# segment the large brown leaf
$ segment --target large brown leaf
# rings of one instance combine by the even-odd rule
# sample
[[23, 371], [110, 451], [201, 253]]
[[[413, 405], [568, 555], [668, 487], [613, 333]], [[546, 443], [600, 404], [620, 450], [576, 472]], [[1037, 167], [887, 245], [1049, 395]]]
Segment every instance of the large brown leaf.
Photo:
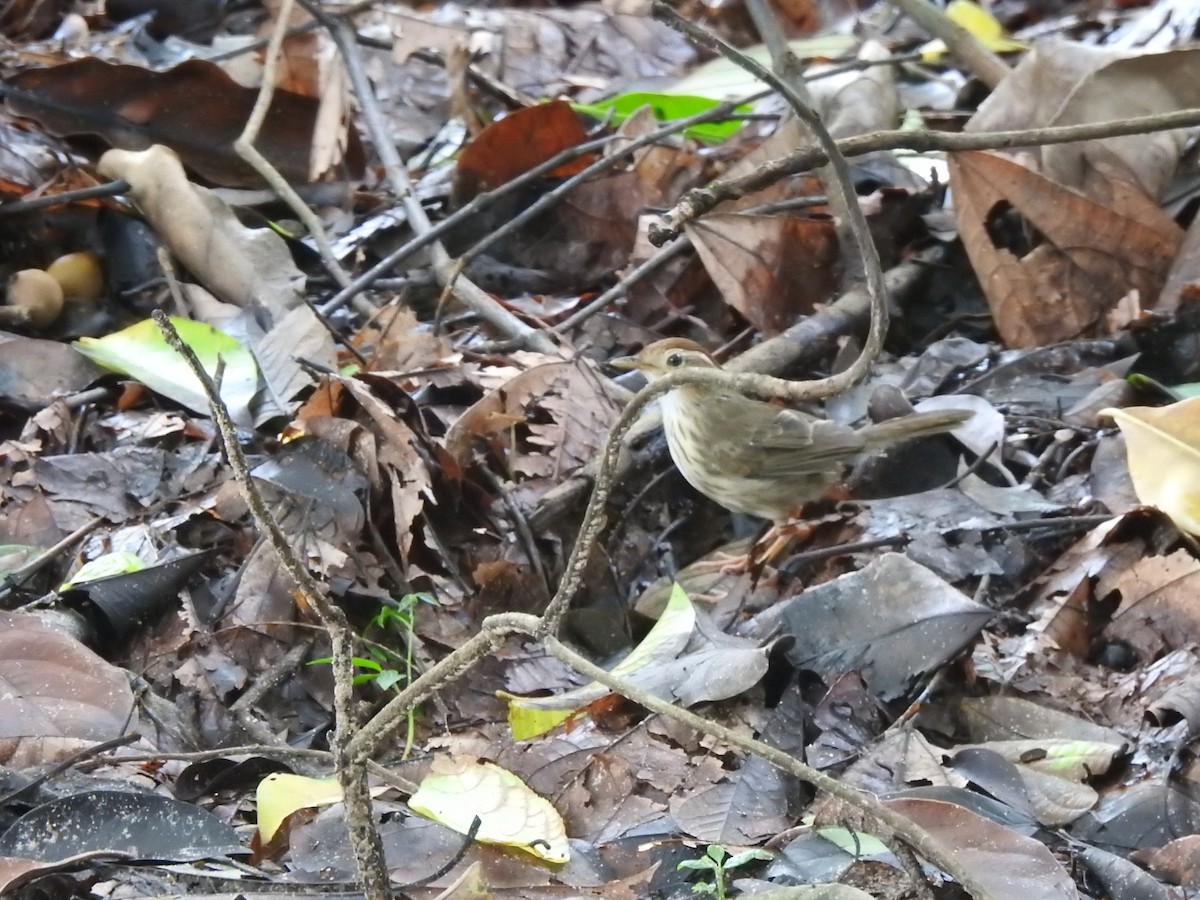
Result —
[[[950, 176], [959, 231], [988, 299], [999, 332], [1009, 346], [1038, 346], [1104, 330], [1102, 319], [1128, 292], [1137, 290], [1142, 308], [1153, 305], [1181, 241], [1181, 230], [1163, 213], [1153, 216], [1134, 198], [1142, 192], [1130, 185], [1121, 200], [1106, 206], [1061, 186], [996, 153], [962, 152], [950, 155]], [[1011, 210], [1021, 215], [1040, 240], [1029, 252], [1019, 255], [1000, 242], [1000, 217]], [[1109, 184], [1125, 184], [1116, 170]]]
[[[189, 60], [164, 73], [129, 65], [113, 65], [89, 58], [53, 67], [25, 71], [8, 80], [4, 90], [9, 108], [16, 114], [37, 120], [45, 129], [59, 136], [96, 134], [118, 149], [142, 150], [159, 143], [173, 148], [188, 167], [214, 183], [235, 186], [260, 186], [261, 178], [233, 151], [233, 143], [245, 126], [258, 92], [238, 85], [221, 68], [205, 60]], [[308, 182], [319, 100], [276, 90], [256, 147], [290, 182]], [[352, 174], [361, 174], [364, 165], [363, 148], [356, 132], [350, 128], [345, 151], [345, 163]]]
[[133, 696], [125, 674], [99, 657], [76, 640], [43, 624], [37, 617], [5, 613], [0, 620], [0, 736], [5, 738], [59, 735], [100, 741], [120, 735], [130, 726], [133, 709]]

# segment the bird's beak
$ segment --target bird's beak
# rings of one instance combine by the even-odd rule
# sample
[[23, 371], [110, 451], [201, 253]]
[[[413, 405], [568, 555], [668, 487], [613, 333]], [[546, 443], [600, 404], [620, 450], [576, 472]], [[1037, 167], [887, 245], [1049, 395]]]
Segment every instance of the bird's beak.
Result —
[[612, 359], [609, 361], [608, 365], [614, 368], [625, 371], [640, 370], [644, 368], [637, 356], [625, 356]]

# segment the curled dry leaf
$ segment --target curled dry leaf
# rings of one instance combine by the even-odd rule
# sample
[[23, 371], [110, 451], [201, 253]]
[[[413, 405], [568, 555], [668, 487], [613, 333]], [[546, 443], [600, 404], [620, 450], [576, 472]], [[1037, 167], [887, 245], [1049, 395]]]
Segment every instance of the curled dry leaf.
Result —
[[97, 168], [104, 177], [125, 179], [130, 183], [133, 200], [175, 256], [221, 300], [241, 307], [260, 306], [274, 317], [300, 305], [304, 278], [296, 267], [282, 238], [267, 229], [247, 229], [239, 223], [231, 209], [210, 191], [189, 181], [177, 155], [166, 146], [156, 145], [142, 151], [109, 150], [101, 158]]
[[1163, 407], [1132, 407], [1124, 409], [1107, 408], [1099, 414], [1115, 419], [1126, 439], [1128, 468], [1139, 500], [1162, 510], [1181, 530], [1193, 535], [1200, 535], [1200, 397], [1185, 400]]
[[[493, 442], [499, 452], [508, 451], [511, 469], [533, 477], [565, 474], [592, 460], [604, 445], [608, 430], [623, 400], [617, 394], [618, 389], [589, 366], [579, 363], [553, 362], [520, 372], [471, 406], [450, 428], [444, 438], [444, 447], [461, 466], [469, 466], [474, 440], [483, 438]], [[528, 422], [528, 441], [539, 452], [522, 452], [518, 446], [507, 446], [514, 427]]]

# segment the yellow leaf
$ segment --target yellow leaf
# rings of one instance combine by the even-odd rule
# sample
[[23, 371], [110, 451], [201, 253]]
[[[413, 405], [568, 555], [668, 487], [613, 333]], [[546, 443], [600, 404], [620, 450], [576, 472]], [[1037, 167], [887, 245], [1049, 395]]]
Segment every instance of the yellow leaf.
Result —
[[[669, 600], [658, 621], [634, 650], [611, 670], [614, 675], [627, 676], [656, 663], [672, 660], [686, 647], [695, 623], [695, 608], [681, 586], [675, 583]], [[509, 702], [509, 722], [514, 740], [525, 740], [548, 732], [566, 720], [574, 712], [611, 693], [607, 687], [595, 681], [574, 690], [547, 697], [521, 697], [497, 690], [497, 696]]]
[[331, 805], [342, 800], [343, 794], [336, 778], [319, 779], [284, 773], [269, 774], [259, 785], [256, 794], [259, 833], [263, 842], [269, 842], [287, 816], [302, 808]]
[[1100, 414], [1114, 418], [1126, 438], [1128, 467], [1139, 502], [1159, 508], [1184, 532], [1200, 537], [1200, 396], [1158, 408], [1140, 407], [1103, 409]]
[[[1012, 39], [1006, 34], [1001, 23], [988, 11], [972, 0], [954, 0], [946, 7], [946, 14], [949, 19], [967, 31], [983, 46], [994, 53], [1016, 52], [1027, 48], [1026, 44]], [[938, 62], [947, 52], [946, 45], [939, 39], [928, 43], [920, 48], [921, 57], [928, 62]]]
[[534, 792], [514, 774], [498, 766], [460, 757], [450, 758], [441, 757], [434, 760], [430, 772], [409, 800], [409, 805], [415, 812], [464, 834], [469, 833], [475, 816], [482, 820], [476, 836], [479, 841], [518, 848], [549, 862], [562, 864], [568, 861], [569, 851], [564, 822], [549, 801]]

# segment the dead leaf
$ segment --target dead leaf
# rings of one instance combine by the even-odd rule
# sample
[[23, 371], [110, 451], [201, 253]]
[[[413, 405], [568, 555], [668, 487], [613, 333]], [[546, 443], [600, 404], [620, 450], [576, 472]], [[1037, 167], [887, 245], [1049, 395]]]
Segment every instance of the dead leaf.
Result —
[[[18, 115], [34, 119], [57, 136], [97, 134], [117, 149], [144, 150], [157, 143], [171, 147], [190, 168], [214, 183], [230, 186], [262, 186], [261, 177], [234, 153], [233, 144], [242, 131], [259, 92], [239, 86], [216, 65], [205, 60], [191, 59], [163, 73], [129, 65], [113, 65], [91, 57], [54, 67], [27, 70], [10, 79], [6, 91], [8, 106]], [[310, 154], [320, 101], [277, 89], [255, 147], [291, 182], [309, 182]], [[364, 172], [364, 152], [356, 131], [347, 131], [346, 164], [356, 178]]]
[[1039, 900], [1076, 900], [1079, 895], [1071, 877], [1041, 842], [1018, 833], [957, 805], [940, 801], [908, 798], [899, 798], [884, 801], [888, 807], [912, 820], [931, 835], [951, 855], [987, 887], [989, 895], [999, 898], [1035, 897]]
[[1200, 564], [1184, 549], [1166, 556], [1145, 557], [1109, 579], [1102, 578], [1096, 588], [1098, 598], [1117, 590], [1122, 601], [1105, 633], [1106, 639], [1126, 642], [1146, 661], [1155, 659], [1164, 651], [1200, 641], [1200, 610], [1195, 601], [1196, 593], [1200, 588]]
[[[443, 440], [446, 449], [461, 467], [470, 465], [474, 441], [486, 438], [495, 452], [508, 455], [510, 468], [529, 476], [551, 477], [565, 475], [590, 461], [604, 445], [608, 427], [615, 416], [619, 401], [614, 386], [588, 366], [580, 363], [553, 362], [520, 372], [471, 406], [451, 427]], [[527, 422], [530, 450], [511, 440], [514, 425]]]
[[837, 245], [832, 220], [786, 215], [749, 215], [741, 213], [707, 215], [701, 222], [687, 224], [686, 231], [711, 277], [727, 303], [738, 311], [748, 322], [767, 336], [778, 334], [801, 316], [812, 312], [816, 304], [826, 302], [837, 287]]
[[[950, 174], [959, 231], [986, 294], [998, 330], [1007, 344], [1020, 347], [1053, 343], [1096, 332], [1105, 314], [1132, 289], [1141, 293], [1143, 306], [1153, 306], [1181, 240], [1181, 230], [1163, 214], [1153, 224], [1120, 212], [1055, 183], [996, 153], [961, 152], [950, 155]], [[1015, 246], [1005, 230], [1013, 227], [1008, 213], [1016, 213], [1034, 231], [1039, 242], [1027, 249]], [[1122, 192], [1133, 190], [1114, 173], [1113, 184]]]
[[[479, 193], [499, 187], [563, 151], [587, 141], [587, 134], [579, 117], [566, 101], [552, 101], [516, 111], [490, 124], [459, 155], [455, 172], [452, 194], [454, 205], [463, 205]], [[547, 173], [547, 178], [563, 178], [580, 171], [595, 158], [595, 154], [587, 154], [564, 164]]]
[[1138, 850], [1133, 856], [1136, 861], [1141, 862], [1153, 873], [1169, 883], [1193, 889], [1200, 887], [1200, 835], [1188, 835], [1177, 838], [1162, 848], [1152, 850]]
[[35, 616], [0, 612], [0, 738], [58, 735], [103, 741], [125, 733], [134, 714], [134, 699], [125, 672], [109, 664], [73, 638], [44, 624]]

